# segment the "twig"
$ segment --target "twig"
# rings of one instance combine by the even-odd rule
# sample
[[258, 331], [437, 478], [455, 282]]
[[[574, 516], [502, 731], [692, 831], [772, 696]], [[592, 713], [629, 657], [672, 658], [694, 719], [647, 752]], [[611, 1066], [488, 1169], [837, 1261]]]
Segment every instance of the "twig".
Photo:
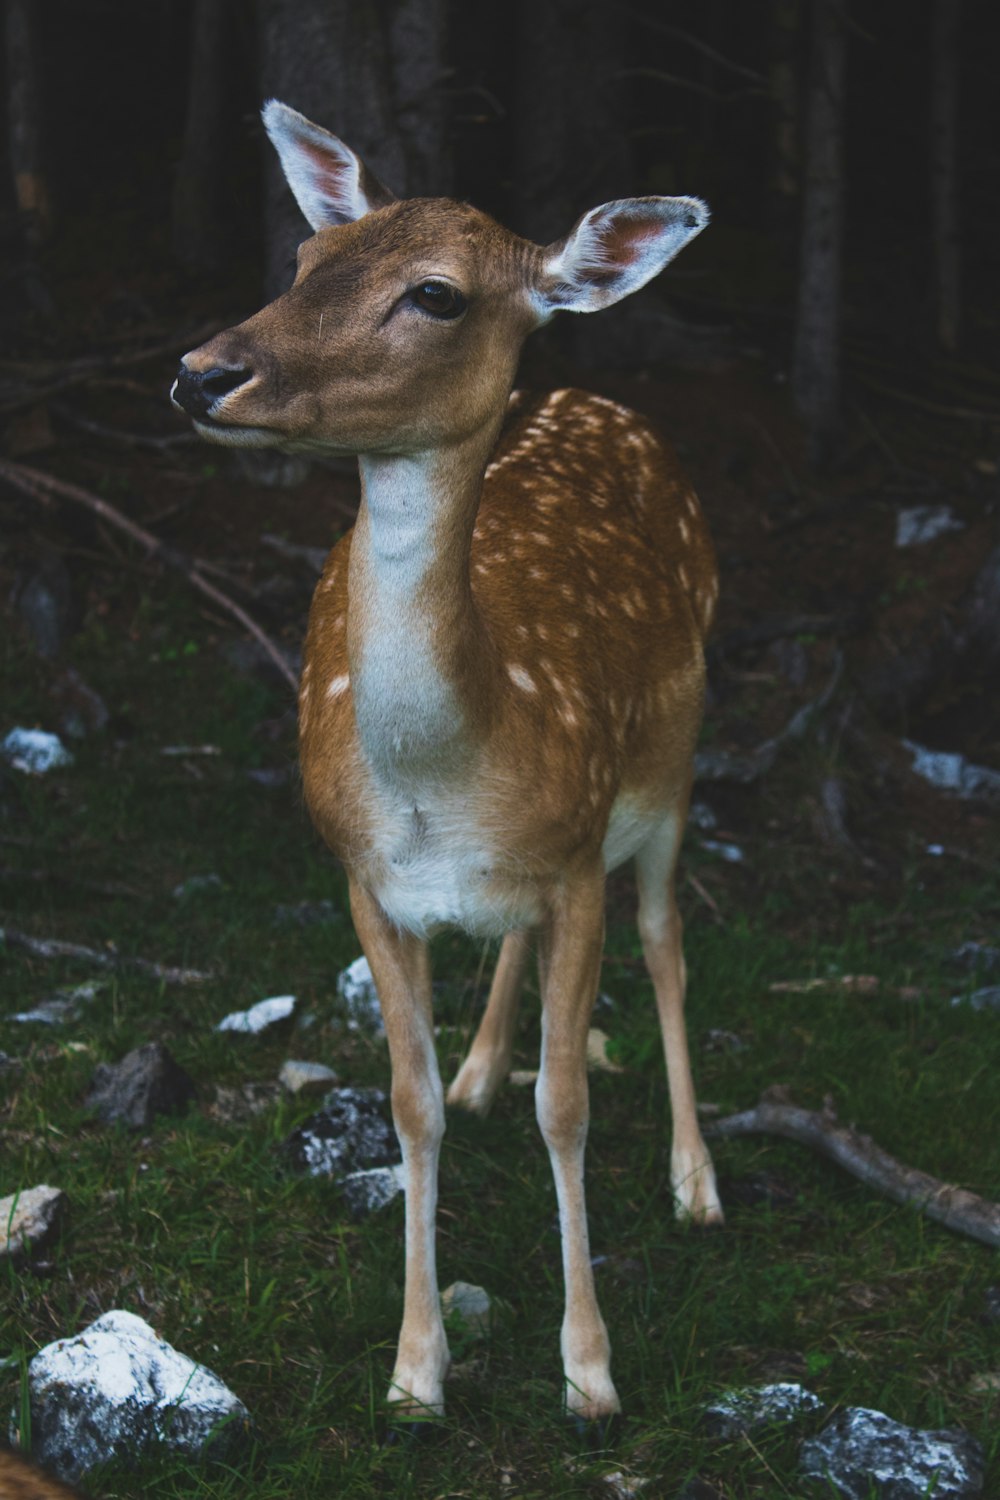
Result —
[[54, 414], [75, 428], [102, 439], [130, 448], [146, 448], [158, 451], [167, 451], [180, 447], [196, 444], [201, 441], [196, 434], [190, 431], [184, 431], [161, 435], [134, 433], [93, 420], [75, 411], [64, 402], [53, 402], [51, 408]]
[[995, 424], [1000, 423], [1000, 408], [990, 410], [970, 408], [937, 402], [885, 384], [860, 373], [856, 378], [869, 389], [877, 393], [936, 415], [964, 420], [980, 421]]
[[47, 959], [69, 958], [89, 963], [99, 968], [137, 972], [159, 980], [163, 983], [185, 985], [205, 982], [214, 978], [213, 972], [167, 966], [145, 959], [120, 956], [113, 948], [103, 951], [56, 939], [37, 938], [10, 927], [0, 929], [0, 944], [21, 949], [38, 958]]
[[898, 1203], [917, 1207], [922, 1213], [958, 1233], [964, 1234], [994, 1247], [1000, 1247], [1000, 1206], [964, 1189], [943, 1182], [915, 1168], [904, 1165], [874, 1143], [871, 1138], [839, 1123], [828, 1100], [822, 1112], [811, 1111], [785, 1103], [773, 1103], [763, 1099], [754, 1109], [723, 1118], [705, 1127], [706, 1135], [732, 1137], [756, 1134], [772, 1135], [804, 1144], [833, 1160], [856, 1178]]
[[656, 19], [630, 7], [627, 14], [649, 28], [686, 43], [718, 65], [763, 86], [767, 84], [767, 78], [758, 71], [725, 56], [699, 37], [678, 26]]
[[227, 319], [218, 319], [208, 324], [143, 349], [106, 357], [87, 357], [65, 366], [62, 374], [46, 383], [8, 397], [0, 393], [0, 410], [13, 411], [39, 402], [52, 395], [88, 381], [95, 376], [197, 346], [227, 325]]
[[726, 925], [725, 920], [717, 903], [700, 879], [691, 872], [688, 872], [686, 878], [688, 882], [708, 908], [716, 922], [720, 925]]
[[698, 81], [682, 77], [657, 68], [643, 67], [632, 67], [618, 70], [615, 75], [617, 79], [648, 78], [704, 96], [719, 104], [730, 104], [754, 98], [767, 97], [767, 92], [764, 88], [754, 85], [724, 93]]
[[0, 479], [5, 479], [23, 492], [45, 503], [54, 495], [84, 506], [124, 532], [145, 548], [150, 556], [184, 574], [194, 586], [240, 623], [246, 631], [256, 639], [274, 663], [294, 693], [297, 689], [296, 678], [283, 652], [259, 625], [233, 600], [202, 575], [203, 562], [163, 543], [150, 532], [130, 519], [104, 499], [78, 486], [56, 478], [44, 472], [6, 460], [0, 460]]

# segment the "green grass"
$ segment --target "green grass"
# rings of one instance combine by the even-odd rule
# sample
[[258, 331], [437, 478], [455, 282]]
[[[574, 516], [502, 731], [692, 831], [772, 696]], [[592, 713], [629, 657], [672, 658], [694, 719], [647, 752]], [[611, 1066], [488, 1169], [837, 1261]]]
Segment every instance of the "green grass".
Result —
[[[0, 1194], [45, 1181], [64, 1188], [72, 1206], [64, 1232], [41, 1267], [0, 1270], [0, 1411], [19, 1407], [24, 1364], [41, 1344], [76, 1331], [113, 1305], [143, 1315], [177, 1347], [214, 1368], [248, 1404], [257, 1428], [253, 1454], [238, 1471], [153, 1457], [140, 1472], [110, 1471], [90, 1481], [95, 1496], [482, 1496], [598, 1495], [599, 1467], [576, 1452], [559, 1419], [561, 1279], [553, 1189], [528, 1090], [507, 1088], [488, 1121], [451, 1117], [442, 1160], [440, 1276], [482, 1283], [505, 1304], [488, 1344], [458, 1343], [446, 1425], [435, 1443], [414, 1449], [381, 1446], [382, 1406], [402, 1304], [402, 1211], [399, 1202], [360, 1226], [346, 1219], [333, 1186], [288, 1174], [277, 1147], [312, 1106], [284, 1099], [242, 1122], [226, 1121], [211, 1111], [214, 1085], [273, 1079], [286, 1055], [329, 1061], [345, 1083], [388, 1084], [385, 1047], [342, 1028], [335, 976], [360, 951], [347, 918], [304, 929], [273, 924], [274, 905], [328, 896], [345, 912], [344, 878], [309, 828], [295, 784], [263, 790], [245, 772], [293, 759], [293, 732], [278, 694], [233, 676], [203, 643], [204, 627], [188, 598], [165, 591], [120, 638], [91, 621], [74, 661], [107, 699], [120, 730], [82, 743], [73, 769], [37, 780], [10, 778], [2, 786], [3, 924], [215, 972], [208, 984], [171, 988], [126, 972], [113, 976], [77, 1020], [56, 1030], [0, 1022], [0, 1047], [24, 1062], [3, 1084]], [[703, 1435], [701, 1407], [730, 1384], [800, 1377], [830, 1405], [870, 1404], [914, 1426], [967, 1426], [987, 1444], [994, 1487], [1000, 1480], [995, 1398], [972, 1390], [973, 1377], [1000, 1369], [1000, 1329], [982, 1320], [986, 1288], [998, 1280], [996, 1254], [888, 1203], [802, 1149], [760, 1139], [715, 1144], [718, 1172], [733, 1187], [726, 1230], [703, 1236], [674, 1222], [668, 1183], [668, 1104], [654, 1007], [631, 924], [612, 919], [603, 987], [617, 1003], [602, 1020], [628, 1073], [593, 1076], [588, 1195], [602, 1306], [613, 1338], [615, 1378], [626, 1412], [614, 1460], [655, 1481], [645, 1493], [670, 1496], [695, 1472], [734, 1496], [799, 1496], [795, 1437], [780, 1432], [730, 1444]], [[947, 1005], [965, 981], [945, 967], [946, 949], [998, 911], [998, 884], [980, 875], [942, 895], [914, 872], [886, 898], [831, 921], [812, 917], [816, 863], [778, 851], [761, 891], [735, 883], [692, 841], [688, 865], [725, 893], [723, 927], [686, 891], [689, 1015], [699, 1095], [726, 1110], [751, 1106], [763, 1088], [781, 1082], [810, 1107], [832, 1094], [841, 1113], [906, 1162], [1000, 1198], [996, 1089], [1000, 1021]], [[139, 1135], [96, 1125], [81, 1107], [93, 1066], [154, 1037], [165, 1041], [202, 1090], [196, 1107]], [[436, 945], [442, 1069], [453, 1072], [485, 990], [480, 946], [449, 936]], [[38, 961], [11, 947], [0, 952], [3, 1016], [92, 973], [78, 963]], [[9, 640], [0, 649], [0, 684], [8, 724], [50, 722], [41, 673]], [[211, 1025], [228, 1011], [284, 991], [299, 996], [298, 1021], [263, 1039], [215, 1035]], [[877, 994], [771, 992], [773, 980], [859, 972], [878, 976]], [[519, 1033], [518, 1066], [536, 1065], [538, 1003], [529, 995]], [[756, 1173], [784, 1186], [777, 1200], [742, 1205], [741, 1186]], [[746, 1050], [709, 1053], [702, 1045], [711, 1026], [737, 1033]], [[223, 886], [175, 900], [179, 881], [210, 872]], [[218, 744], [216, 757], [163, 757], [163, 744]], [[626, 910], [627, 882], [616, 883], [611, 911]], [[920, 985], [923, 999], [898, 999], [902, 985]]]

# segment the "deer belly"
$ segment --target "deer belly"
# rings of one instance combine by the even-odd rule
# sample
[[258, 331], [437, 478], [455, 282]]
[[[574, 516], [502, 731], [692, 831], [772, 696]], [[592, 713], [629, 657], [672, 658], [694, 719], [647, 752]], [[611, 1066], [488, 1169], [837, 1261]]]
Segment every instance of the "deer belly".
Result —
[[380, 904], [393, 923], [422, 937], [443, 926], [454, 926], [478, 936], [497, 936], [514, 929], [538, 924], [543, 908], [534, 884], [499, 864], [492, 850], [472, 842], [458, 844], [435, 837], [425, 823], [415, 838], [412, 828], [388, 848], [382, 847], [371, 884]]

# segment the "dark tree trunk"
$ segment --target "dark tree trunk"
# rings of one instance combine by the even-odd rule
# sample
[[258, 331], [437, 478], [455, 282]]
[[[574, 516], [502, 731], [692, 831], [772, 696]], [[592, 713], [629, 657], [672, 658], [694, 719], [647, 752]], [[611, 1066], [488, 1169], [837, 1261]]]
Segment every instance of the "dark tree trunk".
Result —
[[228, 209], [227, 177], [231, 169], [231, 147], [234, 135], [235, 105], [227, 65], [231, 52], [230, 36], [235, 20], [228, 0], [196, 0], [193, 14], [189, 84], [182, 153], [178, 164], [172, 199], [171, 233], [173, 250], [182, 263], [193, 270], [218, 271], [224, 264], [232, 246], [231, 229], [232, 216]]
[[[343, 138], [393, 191], [403, 195], [445, 192], [451, 183], [445, 137], [443, 78], [446, 16], [443, 0], [258, 0], [260, 75], [264, 97], [277, 97]], [[310, 233], [283, 179], [274, 153], [268, 148], [266, 174], [267, 296], [272, 297], [285, 290], [293, 277], [296, 246]]]
[[954, 351], [958, 344], [960, 328], [960, 249], [958, 195], [958, 136], [961, 0], [934, 0], [931, 34], [930, 145], [930, 183], [932, 234], [935, 280], [935, 321], [937, 340], [946, 351]]
[[845, 0], [812, 0], [805, 175], [797, 315], [792, 378], [794, 400], [807, 428], [814, 462], [822, 463], [828, 456], [840, 419], [840, 293], [844, 195], [843, 128], [847, 42]]
[[37, 6], [30, 0], [7, 0], [5, 25], [10, 163], [16, 201], [26, 242], [30, 245], [40, 244], [47, 234], [51, 219], [50, 202], [43, 169], [42, 124], [37, 55]]
[[632, 190], [630, 154], [621, 116], [619, 76], [623, 68], [622, 24], [614, 20], [603, 0], [518, 0], [515, 20], [517, 69], [513, 115], [515, 206], [515, 229], [542, 244], [565, 236], [581, 213], [605, 199], [625, 196]]
[[799, 192], [800, 154], [799, 59], [800, 0], [770, 0], [770, 52], [768, 70], [769, 93], [772, 109], [770, 178], [771, 191], [780, 213]]

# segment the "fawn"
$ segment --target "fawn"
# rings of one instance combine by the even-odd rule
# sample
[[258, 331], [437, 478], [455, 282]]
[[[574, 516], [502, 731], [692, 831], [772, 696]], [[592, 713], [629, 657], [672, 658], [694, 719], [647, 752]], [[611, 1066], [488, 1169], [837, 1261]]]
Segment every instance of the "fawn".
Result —
[[519, 988], [531, 949], [537, 949], [543, 1005], [537, 1118], [552, 1161], [561, 1229], [566, 1301], [561, 1340], [567, 1413], [590, 1422], [619, 1410], [588, 1246], [583, 1164], [588, 1121], [586, 1040], [603, 951], [605, 872], [635, 857], [641, 940], [659, 1005], [673, 1118], [672, 1181], [678, 1212], [704, 1224], [722, 1222], [713, 1169], [697, 1120], [683, 1013], [685, 974], [674, 882], [703, 702], [704, 642], [717, 602], [717, 571], [705, 521], [674, 455], [632, 411], [571, 389], [541, 397], [510, 394], [522, 340], [559, 310], [593, 312], [640, 288], [707, 224], [708, 210], [697, 198], [644, 197], [611, 202], [586, 213], [562, 242], [544, 248], [520, 238], [467, 204], [441, 199], [397, 201], [344, 143], [274, 100], [262, 114], [290, 185], [315, 234], [300, 246], [295, 284], [271, 305], [184, 357], [171, 395], [203, 436], [218, 443], [359, 456], [362, 498], [356, 525], [330, 553], [311, 608], [299, 693], [301, 768], [310, 815], [348, 871], [352, 917], [377, 984], [391, 1056], [393, 1114], [406, 1169], [406, 1272], [403, 1321], [388, 1401], [403, 1420], [441, 1414], [448, 1357], [435, 1270], [435, 1210], [444, 1100], [433, 1040], [428, 936], [443, 924], [504, 938], [483, 1021], [447, 1102], [485, 1113], [509, 1070]]

